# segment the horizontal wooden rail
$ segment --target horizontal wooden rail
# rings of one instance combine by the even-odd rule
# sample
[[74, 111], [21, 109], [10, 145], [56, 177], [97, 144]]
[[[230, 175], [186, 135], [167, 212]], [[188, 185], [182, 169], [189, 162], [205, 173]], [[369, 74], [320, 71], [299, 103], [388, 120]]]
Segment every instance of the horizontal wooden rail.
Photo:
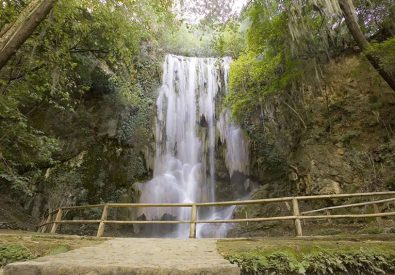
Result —
[[73, 206], [69, 206], [61, 207], [62, 209], [67, 210], [83, 209], [94, 208], [99, 208], [104, 207], [105, 204], [97, 204], [93, 205], [89, 205]]
[[300, 196], [290, 197], [274, 198], [266, 199], [250, 200], [236, 201], [218, 202], [200, 203], [196, 203], [196, 206], [200, 207], [201, 206], [221, 206], [242, 205], [255, 204], [268, 203], [279, 202], [292, 201], [293, 199], [302, 200], [314, 200], [330, 198], [331, 199], [341, 198], [362, 197], [385, 196], [391, 196], [391, 195], [395, 196], [395, 191], [390, 191], [386, 192], [379, 192], [365, 193], [343, 194], [324, 195], [306, 196]]
[[307, 216], [300, 216], [299, 219], [306, 219], [304, 220], [313, 219], [319, 219], [338, 218], [365, 218], [378, 217], [395, 216], [395, 212], [387, 212], [385, 213], [364, 214], [353, 214], [333, 215], [327, 215]]
[[[106, 224], [190, 224], [190, 238], [196, 238], [196, 225], [205, 223], [209, 224], [228, 223], [256, 222], [275, 221], [285, 221], [290, 220], [294, 221], [295, 231], [297, 236], [303, 236], [302, 229], [301, 220], [306, 220], [333, 219], [356, 218], [376, 218], [377, 222], [382, 225], [381, 217], [390, 217], [395, 216], [395, 212], [391, 212], [381, 213], [378, 204], [393, 201], [395, 201], [395, 192], [375, 192], [371, 193], [338, 194], [332, 195], [302, 196], [238, 201], [199, 203], [114, 203], [78, 206], [67, 206], [51, 211], [43, 223], [38, 226], [39, 232], [45, 232], [48, 226], [52, 224], [51, 233], [55, 233], [60, 224], [99, 224], [97, 234], [98, 238], [103, 236]], [[221, 207], [239, 205], [264, 204], [277, 202], [292, 202], [292, 215], [287, 216], [267, 217], [249, 218], [222, 220], [199, 220], [197, 217], [197, 211], [198, 207], [208, 207], [212, 206]], [[178, 207], [187, 207], [191, 208], [191, 220], [135, 220], [131, 221], [119, 220], [112, 220], [108, 219], [109, 208], [146, 208], [148, 207]], [[327, 207], [300, 213], [299, 205], [299, 201], [325, 199], [335, 199], [361, 197], [376, 197], [378, 196], [393, 196], [393, 198], [350, 204]], [[69, 210], [88, 209], [89, 208], [103, 208], [101, 219], [89, 220], [62, 220], [62, 216], [65, 210]], [[374, 214], [353, 214], [331, 215], [329, 210], [354, 207], [366, 205], [374, 205]], [[323, 211], [327, 212], [326, 215], [305, 215]]]
[[[225, 220], [197, 220], [196, 223], [229, 223], [252, 222], [270, 221], [289, 220], [293, 220], [298, 217], [300, 219], [308, 220], [309, 219], [317, 219], [340, 218], [363, 218], [376, 217], [391, 216], [395, 216], [395, 212], [386, 212], [388, 213], [366, 214], [354, 214], [332, 215], [327, 215], [305, 216], [282, 216], [276, 217], [254, 218], [233, 219]], [[107, 220], [103, 223], [110, 224], [188, 224], [192, 221], [174, 220], [141, 220], [129, 221], [111, 220]], [[63, 220], [55, 223], [66, 224], [81, 223], [85, 224], [94, 223], [100, 223], [102, 220]], [[52, 222], [47, 224], [53, 224]]]
[[331, 198], [335, 199], [336, 198], [343, 198], [362, 197], [366, 197], [381, 196], [385, 196], [389, 195], [391, 196], [395, 195], [395, 191], [388, 191], [384, 192], [373, 192], [363, 193], [343, 194], [324, 195], [308, 196], [296, 196], [295, 198], [299, 200], [312, 200], [330, 198], [331, 200]]
[[148, 203], [110, 203], [106, 205], [112, 208], [136, 208], [155, 207], [192, 207], [193, 205], [193, 203]]
[[144, 220], [126, 221], [111, 220], [107, 220], [103, 222], [106, 224], [187, 224], [191, 223], [191, 221], [173, 220], [169, 220], [165, 221], [161, 220]]
[[56, 223], [69, 224], [74, 224], [72, 223], [79, 224], [87, 224], [94, 223], [98, 223], [102, 220], [62, 220]]
[[345, 205], [336, 206], [328, 207], [323, 208], [314, 210], [308, 211], [303, 212], [302, 214], [307, 214], [325, 211], [328, 210], [338, 209], [355, 207], [371, 205], [395, 201], [395, 198], [390, 198], [392, 199], [387, 199], [374, 201], [358, 203]]

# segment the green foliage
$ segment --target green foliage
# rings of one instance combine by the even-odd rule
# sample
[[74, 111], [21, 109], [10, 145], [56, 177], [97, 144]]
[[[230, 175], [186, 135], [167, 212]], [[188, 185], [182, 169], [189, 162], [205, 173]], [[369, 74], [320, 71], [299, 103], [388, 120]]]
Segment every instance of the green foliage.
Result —
[[230, 56], [233, 58], [237, 58], [243, 50], [244, 46], [244, 36], [241, 30], [241, 25], [236, 21], [231, 21], [222, 26], [222, 27], [218, 32], [214, 38], [212, 42], [214, 50], [217, 56]]
[[381, 67], [392, 75], [392, 77], [395, 77], [395, 38], [391, 38], [381, 43], [372, 43], [366, 53], [374, 56], [379, 59]]
[[240, 30], [240, 23], [234, 19], [225, 23], [191, 25], [184, 23], [180, 23], [177, 27], [166, 33], [164, 35], [162, 44], [164, 44], [165, 51], [170, 53], [188, 56], [213, 56], [217, 57], [222, 56], [238, 57], [244, 46], [244, 36]]
[[5, 27], [5, 25], [13, 22], [21, 10], [26, 6], [27, 2], [28, 1], [20, 0], [12, 0], [14, 1], [6, 0], [0, 0], [0, 6], [2, 10], [1, 9], [0, 16], [0, 31], [4, 25]]
[[[311, 111], [305, 100], [306, 85], [318, 91], [322, 86], [322, 69], [332, 57], [338, 56], [355, 48], [355, 42], [348, 30], [337, 2], [322, 0], [292, 1], [256, 0], [251, 2], [242, 16], [240, 35], [244, 38], [244, 47], [231, 65], [229, 81], [229, 92], [224, 102], [231, 109], [234, 116], [247, 132], [251, 141], [250, 148], [253, 170], [261, 172], [274, 167], [280, 167], [277, 171], [272, 170], [266, 175], [281, 175], [283, 164], [288, 150], [294, 150], [293, 146], [298, 143], [298, 136], [312, 125]], [[382, 31], [381, 27], [386, 26], [387, 36], [393, 34], [392, 22], [393, 4], [386, 0], [375, 1], [354, 1], [360, 21], [366, 35], [380, 38], [375, 34]], [[388, 70], [394, 65], [392, 39], [372, 47], [370, 51], [381, 57], [382, 66]], [[352, 142], [360, 133], [349, 133], [336, 139], [346, 142]], [[296, 119], [292, 126], [286, 122], [293, 115]], [[377, 24], [372, 21], [377, 20]]]
[[180, 24], [178, 28], [174, 31], [165, 33], [163, 44], [165, 45], [166, 51], [171, 53], [188, 56], [197, 56], [210, 55], [209, 43], [211, 39], [212, 32], [208, 31], [204, 32], [198, 27], [185, 24]]
[[369, 226], [371, 227], [367, 227], [362, 229], [358, 231], [358, 233], [363, 234], [380, 234], [384, 233], [384, 229], [380, 227], [376, 226]]
[[311, 274], [348, 274], [352, 273], [357, 274], [383, 274], [387, 273], [391, 274], [395, 269], [394, 262], [394, 254], [384, 254], [377, 251], [360, 249], [360, 251], [340, 252], [324, 251], [304, 257], [307, 272]]
[[29, 193], [28, 182], [33, 181], [37, 174], [27, 174], [21, 175], [18, 171], [28, 171], [44, 163], [53, 163], [52, 154], [57, 152], [59, 149], [58, 141], [54, 138], [46, 136], [43, 132], [30, 126], [26, 117], [18, 111], [17, 100], [7, 97], [0, 97], [0, 118], [0, 128], [2, 129], [0, 137], [0, 148], [4, 148], [0, 152], [0, 182], [3, 181], [13, 189]]
[[[244, 49], [232, 66], [230, 74], [230, 93], [225, 101], [232, 109], [234, 115], [242, 122], [255, 116], [266, 97], [273, 93], [279, 93], [297, 88], [302, 82], [313, 83], [320, 80], [320, 66], [327, 63], [328, 58], [341, 54], [346, 49], [352, 47], [355, 43], [344, 22], [341, 11], [336, 1], [291, 1], [253, 0], [243, 15], [243, 22], [247, 23]], [[373, 1], [354, 1], [361, 25], [367, 35], [382, 39], [386, 36], [391, 36], [394, 32], [395, 24], [394, 17], [395, 5], [390, 0], [377, 0]], [[394, 56], [394, 45], [393, 38], [380, 44], [373, 45], [369, 51], [380, 58], [383, 67], [393, 72]]]
[[[137, 106], [137, 121], [132, 127], [133, 132], [139, 132], [135, 129], [146, 129], [152, 107], [152, 87], [138, 87], [141, 80], [138, 61], [144, 47], [156, 48], [169, 26], [173, 24], [174, 15], [170, 12], [171, 4], [169, 0], [134, 1], [126, 0], [118, 1], [69, 0], [58, 1], [47, 19], [42, 22], [34, 33], [18, 51], [16, 55], [0, 73], [0, 188], [11, 189], [29, 194], [37, 189], [37, 184], [45, 169], [56, 165], [66, 160], [84, 145], [70, 146], [76, 135], [92, 137], [98, 133], [92, 125], [93, 111], [97, 111], [102, 103], [96, 99], [111, 98], [113, 106]], [[27, 1], [13, 1], [1, 0], [0, 26], [15, 20]], [[86, 110], [88, 100], [99, 102], [97, 106]]]
[[391, 252], [373, 249], [347, 250], [334, 250], [320, 249], [318, 246], [315, 250], [308, 253], [303, 253], [295, 254], [289, 251], [265, 253], [265, 251], [257, 250], [233, 254], [227, 258], [233, 263], [236, 263], [241, 267], [243, 274], [263, 274], [267, 273], [282, 274], [372, 274], [392, 274], [395, 270], [395, 252]]
[[10, 263], [20, 261], [28, 260], [33, 258], [33, 256], [31, 252], [25, 247], [21, 245], [15, 244], [11, 244], [9, 245], [0, 245], [0, 267], [2, 267]]
[[303, 265], [292, 255], [282, 252], [276, 252], [266, 256], [262, 256], [259, 250], [255, 251], [247, 252], [230, 256], [229, 259], [231, 263], [237, 263], [241, 267], [243, 272], [247, 274], [251, 274], [263, 272], [277, 272], [281, 274], [304, 274], [305, 270]]
[[303, 71], [297, 68], [300, 66], [293, 56], [288, 45], [290, 40], [287, 23], [287, 15], [284, 13], [276, 13], [276, 6], [269, 9], [262, 3], [258, 1], [248, 10], [247, 15], [251, 23], [246, 35], [247, 44], [245, 50], [231, 66], [230, 81], [230, 92], [225, 102], [232, 107], [233, 114], [242, 121], [253, 113], [255, 113], [266, 96], [274, 92], [280, 91], [289, 86], [291, 82], [301, 77]]

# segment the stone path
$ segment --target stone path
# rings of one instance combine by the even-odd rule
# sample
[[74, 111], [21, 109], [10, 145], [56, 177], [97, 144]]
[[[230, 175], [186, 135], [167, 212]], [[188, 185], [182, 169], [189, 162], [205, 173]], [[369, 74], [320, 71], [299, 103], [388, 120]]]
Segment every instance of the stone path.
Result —
[[216, 240], [210, 239], [187, 240], [173, 239], [145, 239], [117, 238], [92, 247], [87, 247], [81, 248], [57, 255], [43, 257], [32, 261], [9, 264], [4, 268], [4, 275], [118, 275], [141, 274], [169, 274], [173, 275], [184, 274], [222, 274], [227, 275], [240, 274], [240, 269], [236, 266], [231, 264], [220, 255], [217, 251], [216, 244]]

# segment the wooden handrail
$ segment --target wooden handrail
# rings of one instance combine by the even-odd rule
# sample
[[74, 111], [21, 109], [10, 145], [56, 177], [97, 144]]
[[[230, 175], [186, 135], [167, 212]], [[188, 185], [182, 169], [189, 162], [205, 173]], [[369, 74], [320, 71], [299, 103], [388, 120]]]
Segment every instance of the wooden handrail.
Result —
[[[46, 232], [48, 225], [52, 225], [51, 233], [55, 233], [60, 224], [93, 224], [98, 223], [97, 237], [103, 237], [106, 224], [190, 224], [190, 238], [196, 238], [196, 225], [204, 223], [230, 223], [253, 222], [294, 220], [296, 236], [303, 236], [301, 220], [333, 219], [350, 218], [369, 218], [374, 217], [381, 227], [382, 223], [381, 217], [386, 217], [395, 216], [395, 212], [391, 212], [381, 213], [377, 204], [391, 201], [395, 201], [395, 192], [389, 191], [387, 192], [378, 192], [345, 194], [324, 195], [308, 196], [300, 196], [252, 200], [219, 202], [201, 203], [111, 203], [103, 204], [61, 207], [50, 213], [44, 223], [40, 224], [37, 229], [41, 232]], [[292, 216], [285, 216], [221, 220], [197, 220], [198, 207], [239, 205], [262, 204], [275, 202], [292, 202]], [[142, 208], [145, 207], [187, 207], [191, 208], [191, 220], [170, 220], [166, 221], [160, 220], [137, 220], [131, 221], [109, 220], [108, 215], [110, 208]], [[329, 199], [343, 198], [362, 197], [389, 196], [394, 196], [394, 198], [344, 205], [328, 207], [304, 212], [300, 213], [299, 206], [299, 201], [306, 200]], [[64, 210], [88, 209], [86, 208], [104, 208], [100, 220], [62, 220], [62, 215]], [[329, 210], [342, 208], [346, 208], [366, 205], [374, 205], [374, 214], [353, 214], [331, 215]], [[325, 211], [327, 215], [304, 215], [318, 212]], [[52, 219], [56, 212], [56, 216], [53, 222]]]
[[54, 223], [63, 224], [68, 224], [66, 223], [73, 224], [71, 223], [82, 224], [80, 223], [84, 224], [87, 223], [85, 224], [94, 223], [99, 223], [102, 221], [100, 220], [62, 220]]
[[278, 198], [263, 199], [253, 200], [234, 201], [220, 202], [198, 203], [195, 204], [198, 206], [220, 206], [239, 205], [256, 204], [277, 202], [292, 201], [294, 198], [298, 200], [314, 200], [330, 198], [348, 198], [355, 197], [378, 196], [395, 195], [395, 191], [389, 191], [387, 192], [376, 192], [364, 193], [342, 194], [323, 195], [303, 196], [286, 197]]
[[126, 221], [112, 220], [108, 220], [103, 223], [114, 224], [189, 224], [192, 222], [188, 220], [140, 220]]
[[307, 216], [299, 216], [299, 219], [306, 219], [304, 220], [311, 219], [318, 219], [337, 218], [363, 218], [378, 217], [395, 216], [395, 212], [385, 212], [387, 213], [363, 214], [354, 214], [334, 215], [327, 215]]
[[[387, 192], [377, 192], [365, 193], [343, 194], [324, 195], [306, 196], [299, 196], [289, 197], [275, 198], [265, 199], [249, 200], [233, 201], [219, 202], [197, 203], [119, 203], [97, 204], [93, 205], [71, 206], [60, 207], [65, 210], [69, 210], [89, 208], [96, 208], [103, 207], [106, 205], [113, 208], [144, 207], [192, 207], [193, 204], [199, 207], [210, 206], [220, 206], [241, 205], [256, 204], [278, 202], [291, 201], [295, 198], [298, 200], [312, 200], [328, 198], [360, 197], [371, 196], [376, 196], [395, 195], [395, 191], [389, 191]], [[54, 213], [58, 211], [56, 210], [51, 212]]]
[[371, 192], [363, 193], [343, 194], [339, 194], [325, 195], [305, 196], [297, 196], [296, 198], [299, 200], [312, 200], [328, 198], [342, 198], [361, 197], [367, 197], [378, 196], [395, 195], [395, 191], [388, 191], [384, 192]]
[[314, 210], [308, 211], [303, 212], [302, 215], [305, 214], [307, 214], [329, 210], [345, 208], [357, 207], [359, 206], [374, 205], [380, 203], [390, 202], [391, 201], [395, 201], [395, 198], [390, 198], [392, 199], [388, 199], [373, 201], [365, 202], [352, 204], [336, 206], [328, 207], [323, 208]]
[[154, 207], [191, 207], [195, 204], [191, 203], [109, 203], [108, 206], [112, 208], [130, 208], [137, 207], [135, 208]]
[[93, 205], [89, 205], [73, 206], [67, 206], [61, 207], [62, 209], [67, 210], [83, 209], [92, 208], [99, 208], [104, 206], [106, 204], [97, 204]]

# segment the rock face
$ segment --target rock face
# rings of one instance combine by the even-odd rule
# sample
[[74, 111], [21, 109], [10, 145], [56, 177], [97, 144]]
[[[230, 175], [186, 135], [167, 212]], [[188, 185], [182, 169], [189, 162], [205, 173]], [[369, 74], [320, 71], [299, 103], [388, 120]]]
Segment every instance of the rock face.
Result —
[[[328, 64], [323, 72], [323, 79], [320, 85], [305, 85], [296, 91], [284, 91], [268, 96], [262, 108], [263, 116], [258, 114], [244, 125], [251, 140], [250, 152], [251, 160], [251, 179], [259, 185], [252, 195], [254, 199], [285, 196], [331, 194], [376, 191], [395, 190], [395, 131], [395, 95], [370, 66], [357, 56], [350, 56], [341, 58]], [[272, 204], [267, 206], [239, 207], [236, 211], [236, 217], [258, 217], [290, 214], [291, 208], [284, 204]], [[239, 236], [245, 232], [259, 232], [277, 235], [294, 235], [293, 228], [287, 228], [285, 223], [254, 224], [240, 231], [231, 232], [233, 236]], [[331, 201], [316, 201], [317, 205], [301, 203], [301, 208], [310, 209], [314, 206], [324, 207], [331, 205]]]
[[216, 244], [216, 240], [153, 239], [114, 239], [93, 247], [87, 247], [52, 256], [43, 257], [33, 261], [10, 264], [5, 267], [4, 275], [53, 275], [57, 274], [70, 275], [98, 275], [163, 274], [217, 274], [232, 275], [241, 274], [239, 269], [236, 265], [231, 264], [220, 255], [217, 251]]
[[13, 200], [8, 196], [0, 193], [0, 229], [11, 230], [19, 229], [26, 230], [35, 230], [35, 227], [38, 221], [26, 213], [26, 211]]
[[395, 190], [395, 107], [395, 96], [370, 66], [357, 56], [350, 56], [341, 58], [328, 64], [324, 71], [321, 86], [305, 85], [297, 91], [281, 92], [268, 97], [263, 108], [263, 119], [256, 115], [256, 121], [251, 121], [247, 127], [251, 139], [252, 173], [257, 181], [263, 185], [270, 185], [273, 190], [269, 196], [281, 196], [291, 194], [309, 195], [320, 194], [334, 194], [344, 192], [387, 190]]

